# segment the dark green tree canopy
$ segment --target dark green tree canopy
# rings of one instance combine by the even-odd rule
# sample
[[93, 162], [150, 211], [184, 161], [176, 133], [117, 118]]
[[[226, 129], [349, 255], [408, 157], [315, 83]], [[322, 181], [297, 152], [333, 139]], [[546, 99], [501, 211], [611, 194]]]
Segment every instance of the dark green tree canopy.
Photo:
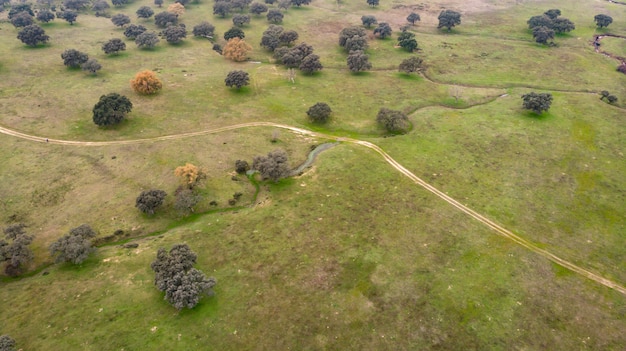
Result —
[[145, 26], [141, 25], [133, 24], [131, 24], [125, 28], [124, 33], [125, 36], [130, 39], [134, 39], [140, 35], [141, 34], [147, 31], [147, 29]]
[[575, 26], [573, 22], [566, 18], [559, 17], [552, 20], [552, 25], [551, 29], [552, 29], [557, 33], [562, 33], [569, 32], [575, 29]]
[[169, 26], [161, 32], [161, 36], [165, 38], [168, 43], [172, 44], [176, 44], [181, 42], [186, 36], [186, 29], [183, 23], [178, 25], [171, 25]]
[[373, 25], [378, 23], [376, 17], [372, 15], [365, 15], [361, 17], [361, 20], [363, 25], [368, 28], [372, 26]]
[[268, 8], [265, 4], [257, 2], [255, 2], [250, 5], [250, 10], [249, 8], [250, 13], [257, 15], [261, 15], [263, 13], [268, 12]]
[[78, 68], [89, 59], [87, 54], [74, 49], [69, 49], [64, 51], [61, 55], [65, 66], [72, 68]]
[[94, 75], [102, 68], [102, 65], [95, 59], [91, 58], [81, 65], [81, 69], [84, 71], [87, 71]]
[[238, 28], [235, 27], [230, 29], [224, 33], [224, 38], [227, 42], [230, 39], [237, 37], [241, 39], [245, 39], [245, 35], [244, 31], [239, 28]]
[[278, 25], [271, 24], [263, 33], [260, 45], [271, 51], [273, 51], [281, 45], [280, 35], [281, 35], [283, 31], [283, 27]]
[[142, 191], [136, 199], [136, 203], [135, 206], [141, 211], [149, 215], [153, 215], [156, 209], [162, 205], [167, 194], [166, 191], [154, 189], [150, 189], [152, 190]]
[[544, 11], [544, 16], [545, 15], [551, 19], [555, 19], [561, 15], [561, 11], [558, 9], [551, 9], [545, 12]]
[[146, 49], [153, 48], [160, 41], [158, 36], [156, 32], [150, 31], [145, 31], [137, 36], [135, 39], [135, 42], [139, 48], [148, 48]]
[[289, 176], [290, 172], [290, 169], [288, 165], [288, 160], [287, 153], [281, 149], [277, 149], [267, 154], [267, 156], [256, 156], [253, 160], [252, 169], [259, 172], [264, 180], [270, 179], [275, 182], [282, 178]]
[[17, 28], [24, 27], [34, 24], [34, 18], [29, 13], [24, 11], [25, 12], [20, 12], [13, 16], [11, 20], [10, 20], [12, 25]]
[[367, 4], [371, 7], [374, 7], [379, 5], [379, 0], [367, 0]]
[[537, 27], [533, 28], [533, 38], [534, 36], [536, 42], [539, 43], [544, 44], [548, 44], [548, 41], [554, 39], [554, 34], [555, 34], [554, 30], [544, 26], [539, 26], [541, 27]]
[[310, 120], [315, 123], [326, 123], [330, 117], [332, 110], [328, 104], [322, 102], [318, 102], [312, 106], [308, 109], [307, 114]]
[[45, 32], [39, 25], [33, 24], [25, 27], [18, 33], [17, 38], [25, 44], [33, 47], [39, 44], [45, 44], [49, 40], [49, 36], [45, 34]]
[[413, 56], [402, 61], [400, 65], [399, 66], [399, 71], [404, 72], [408, 74], [415, 72], [419, 72], [422, 69], [423, 65], [423, 60], [417, 56]]
[[130, 17], [124, 14], [118, 13], [120, 14], [116, 14], [111, 17], [111, 21], [115, 26], [122, 27], [127, 24], [131, 23], [131, 21]]
[[55, 14], [48, 10], [42, 10], [38, 12], [37, 16], [37, 20], [38, 20], [41, 22], [47, 23], [55, 19]]
[[410, 52], [412, 52], [418, 48], [418, 44], [415, 38], [415, 34], [405, 31], [400, 34], [400, 35], [398, 39], [398, 45], [403, 48]]
[[165, 292], [165, 299], [177, 309], [180, 310], [186, 307], [191, 309], [196, 306], [203, 294], [212, 295], [212, 289], [216, 284], [215, 278], [208, 278], [200, 271], [193, 267], [198, 256], [185, 244], [177, 244], [168, 252], [162, 248], [158, 250], [156, 259], [151, 263], [151, 268], [155, 273], [155, 286], [161, 291]]
[[63, 2], [63, 6], [67, 9], [76, 11], [80, 11], [80, 10], [85, 8], [90, 4], [89, 0], [64, 0]]
[[103, 44], [102, 49], [103, 50], [105, 54], [117, 54], [121, 51], [127, 50], [126, 49], [126, 44], [121, 39], [117, 38], [113, 38]]
[[438, 17], [439, 21], [438, 28], [446, 27], [450, 31], [452, 27], [456, 26], [461, 24], [461, 13], [451, 10], [443, 10]]
[[177, 24], [178, 20], [178, 16], [177, 15], [173, 13], [168, 11], [164, 11], [159, 13], [154, 16], [155, 24], [157, 26], [161, 28], [165, 28], [168, 26]]
[[35, 16], [35, 15], [31, 7], [31, 4], [25, 3], [18, 3], [20, 4], [15, 4], [11, 6], [11, 9], [8, 14], [8, 18], [9, 20], [13, 19], [13, 17], [22, 12], [24, 12], [28, 13], [31, 17]]
[[213, 14], [218, 15], [223, 18], [227, 16], [230, 12], [231, 10], [231, 6], [229, 2], [220, 0], [221, 1], [216, 1], [213, 7]]
[[413, 25], [417, 22], [421, 20], [420, 15], [414, 12], [411, 12], [407, 17], [407, 21]]
[[57, 12], [57, 17], [66, 21], [70, 23], [72, 26], [78, 16], [78, 13], [75, 11], [69, 10], [65, 10], [67, 11]]
[[93, 120], [96, 125], [101, 126], [108, 126], [120, 123], [132, 109], [132, 104], [129, 99], [122, 95], [115, 93], [111, 93], [106, 95], [102, 95], [99, 100], [95, 105], [93, 109]]
[[303, 5], [309, 5], [311, 2], [311, 0], [290, 0], [291, 4], [297, 7], [299, 7]]
[[369, 56], [364, 53], [364, 52], [360, 50], [351, 51], [347, 58], [347, 64], [350, 71], [354, 72], [367, 71], [373, 67], [369, 61]]
[[242, 70], [234, 70], [230, 71], [225, 79], [225, 83], [227, 87], [234, 87], [238, 89], [249, 84], [250, 79], [248, 73]]
[[211, 23], [204, 21], [194, 27], [192, 32], [195, 37], [204, 37], [209, 39], [213, 39], [214, 33], [215, 28]]
[[318, 55], [314, 54], [309, 54], [303, 59], [302, 60], [300, 65], [299, 68], [303, 73], [308, 74], [312, 74], [323, 69], [323, 66], [320, 61], [320, 57]]
[[33, 260], [34, 256], [32, 251], [29, 247], [35, 236], [29, 235], [25, 232], [26, 225], [20, 223], [8, 226], [3, 231], [7, 240], [0, 240], [0, 262], [6, 262], [5, 273], [10, 276], [17, 276], [22, 273], [23, 267], [24, 266]]
[[389, 36], [391, 36], [392, 32], [392, 29], [389, 24], [385, 22], [380, 22], [382, 23], [379, 23], [378, 27], [374, 29], [374, 35], [379, 37], [379, 38], [383, 39]]
[[81, 226], [71, 229], [69, 233], [53, 243], [49, 246], [49, 250], [52, 256], [56, 256], [55, 260], [57, 263], [62, 262], [70, 262], [74, 264], [81, 264], [96, 249], [92, 246], [91, 239], [97, 235], [95, 231], [87, 224], [82, 224]]
[[403, 134], [407, 133], [410, 129], [411, 125], [409, 121], [407, 116], [401, 111], [393, 110], [385, 108], [381, 108], [377, 116], [377, 122], [385, 128], [389, 132], [395, 134]]
[[594, 20], [598, 27], [603, 28], [603, 27], [607, 27], [613, 22], [613, 18], [610, 16], [603, 14], [599, 14], [594, 16]]
[[368, 45], [367, 42], [367, 34], [365, 30], [360, 27], [354, 26], [342, 29], [339, 35], [339, 45], [345, 48], [348, 52], [352, 51], [361, 50], [366, 50]]
[[124, 5], [128, 3], [130, 1], [128, 0], [111, 0], [112, 4], [115, 6], [119, 7]]
[[141, 6], [136, 12], [138, 18], [147, 18], [145, 19], [152, 17], [154, 14], [154, 12], [150, 7], [146, 6]]
[[299, 37], [298, 33], [296, 31], [292, 30], [288, 30], [281, 33], [280, 33], [278, 38], [281, 43], [281, 44], [289, 46], [290, 45], [296, 41]]
[[268, 21], [272, 23], [281, 23], [284, 17], [283, 13], [278, 10], [272, 9], [270, 10], [269, 10], [266, 16]]
[[549, 93], [538, 93], [532, 92], [527, 94], [522, 95], [524, 109], [531, 110], [537, 114], [541, 114], [543, 111], [547, 111], [550, 107], [553, 99], [552, 95]]
[[232, 19], [233, 24], [238, 27], [242, 27], [245, 25], [250, 23], [250, 16], [245, 14], [235, 14]]

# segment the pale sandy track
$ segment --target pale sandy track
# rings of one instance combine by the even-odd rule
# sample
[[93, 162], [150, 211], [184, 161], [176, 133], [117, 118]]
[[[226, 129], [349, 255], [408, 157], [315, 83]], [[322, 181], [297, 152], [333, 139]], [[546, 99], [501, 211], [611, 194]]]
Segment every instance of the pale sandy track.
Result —
[[170, 140], [199, 136], [252, 127], [271, 127], [285, 129], [299, 134], [351, 143], [369, 148], [379, 154], [395, 169], [422, 187], [461, 211], [487, 226], [500, 235], [555, 263], [580, 275], [626, 295], [626, 288], [612, 281], [561, 258], [546, 250], [541, 248], [501, 226], [459, 202], [418, 177], [395, 160], [378, 146], [370, 142], [349, 138], [338, 137], [315, 132], [300, 128], [268, 122], [250, 122], [201, 131], [149, 138], [130, 140], [94, 142], [84, 141], [73, 141], [53, 139], [48, 139], [19, 132], [0, 126], [0, 133], [36, 142], [61, 145], [80, 146], [103, 146], [136, 144]]

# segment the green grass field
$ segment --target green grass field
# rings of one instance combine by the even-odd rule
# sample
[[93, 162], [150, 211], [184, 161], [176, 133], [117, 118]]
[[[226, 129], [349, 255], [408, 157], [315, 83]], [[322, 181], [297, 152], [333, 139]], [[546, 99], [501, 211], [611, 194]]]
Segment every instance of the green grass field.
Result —
[[[24, 222], [34, 237], [35, 260], [24, 278], [0, 277], [0, 334], [10, 334], [23, 350], [427, 350], [623, 350], [626, 346], [626, 297], [555, 264], [502, 237], [402, 176], [371, 150], [346, 142], [321, 153], [310, 170], [297, 177], [260, 185], [260, 193], [245, 176], [233, 181], [235, 159], [251, 159], [280, 147], [288, 152], [292, 167], [304, 161], [312, 145], [327, 141], [269, 127], [253, 127], [206, 135], [125, 145], [87, 146], [45, 144], [0, 134], [0, 223]], [[308, 6], [286, 10], [283, 27], [298, 31], [300, 40], [312, 45], [326, 68], [313, 76], [298, 74], [293, 84], [258, 43], [268, 24], [264, 16], [252, 16], [251, 24], [243, 28], [253, 49], [249, 62], [232, 63], [213, 51], [211, 41], [191, 37], [191, 28], [205, 19], [215, 25], [219, 44], [232, 21], [212, 16], [212, 1], [190, 3], [181, 19], [190, 33], [182, 44], [171, 45], [162, 40], [154, 50], [140, 50], [128, 39], [125, 53], [107, 58], [99, 47], [109, 39], [125, 37], [108, 19], [84, 10], [73, 26], [59, 19], [42, 26], [51, 38], [48, 45], [30, 49], [16, 39], [18, 30], [5, 20], [0, 25], [0, 126], [53, 140], [122, 141], [180, 134], [257, 121], [273, 122], [372, 142], [425, 181], [520, 236], [562, 258], [626, 286], [625, 127], [626, 76], [616, 71], [618, 61], [593, 52], [593, 34], [626, 35], [626, 6], [603, 1], [442, 1], [420, 5], [398, 0], [371, 9], [366, 2], [315, 0]], [[197, 267], [218, 280], [214, 297], [205, 297], [195, 309], [177, 312], [154, 286], [150, 266], [158, 248], [185, 242], [199, 255]], [[173, 195], [178, 183], [173, 169], [188, 162], [206, 168], [207, 178], [199, 187], [204, 199], [193, 216], [185, 217], [174, 210], [172, 195], [154, 216], [144, 216], [134, 206], [135, 197], [144, 189], [159, 188]], [[80, 266], [52, 265], [47, 246], [79, 224], [89, 223], [103, 238], [122, 229], [122, 240], [138, 242], [136, 250], [107, 244]], [[369, 39], [372, 70], [354, 76], [345, 65], [346, 53], [336, 45], [340, 29], [358, 24], [365, 13], [390, 23], [395, 32], [390, 40]], [[427, 67], [424, 75], [408, 76], [397, 72], [397, 65], [411, 54], [394, 47], [400, 27], [411, 10], [420, 13], [422, 20], [413, 28]], [[573, 32], [555, 37], [556, 48], [535, 44], [525, 20], [554, 7], [577, 24]], [[111, 129], [94, 126], [90, 112], [99, 97], [112, 91], [128, 96], [135, 106], [127, 121]], [[381, 106], [407, 112], [414, 127], [407, 135], [388, 137], [374, 120]], [[104, 65], [96, 76], [64, 67], [60, 54], [69, 47], [84, 51]], [[144, 68], [156, 70], [165, 88], [156, 96], [139, 96], [130, 89], [129, 79]], [[532, 91], [553, 93], [554, 103], [541, 117], [522, 109], [520, 95]], [[332, 120], [323, 126], [308, 123], [306, 109], [320, 100], [333, 108]], [[233, 68], [249, 71], [252, 85], [237, 92], [225, 88], [223, 79]], [[462, 24], [450, 32], [437, 30], [437, 16], [444, 7], [462, 12]], [[149, 0], [138, 0], [107, 12], [128, 14], [133, 21], [156, 31], [153, 21], [136, 19], [135, 10], [145, 4], [160, 12]], [[623, 57], [625, 40], [604, 37], [601, 49]], [[610, 14], [615, 21], [607, 29], [595, 29], [592, 16], [597, 13]], [[619, 98], [615, 106], [599, 100], [602, 89]], [[236, 191], [244, 194], [234, 210], [227, 202]]]

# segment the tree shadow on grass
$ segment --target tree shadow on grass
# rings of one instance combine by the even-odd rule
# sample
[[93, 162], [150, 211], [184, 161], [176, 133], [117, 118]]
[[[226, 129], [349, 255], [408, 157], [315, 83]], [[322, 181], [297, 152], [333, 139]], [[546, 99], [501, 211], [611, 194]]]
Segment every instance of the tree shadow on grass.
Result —
[[547, 111], [540, 114], [538, 114], [532, 111], [525, 110], [521, 115], [526, 118], [541, 121], [547, 120], [553, 117], [553, 115]]

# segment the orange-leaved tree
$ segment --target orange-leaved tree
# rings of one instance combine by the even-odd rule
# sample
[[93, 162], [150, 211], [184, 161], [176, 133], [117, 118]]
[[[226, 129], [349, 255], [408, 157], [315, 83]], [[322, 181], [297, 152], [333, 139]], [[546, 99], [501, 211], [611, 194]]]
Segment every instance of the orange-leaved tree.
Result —
[[153, 71], [147, 70], [137, 73], [134, 78], [130, 81], [132, 89], [139, 93], [144, 94], [154, 94], [162, 89], [162, 83], [160, 79], [156, 75]]
[[222, 54], [227, 58], [237, 62], [240, 62], [246, 60], [248, 54], [253, 48], [243, 40], [238, 37], [235, 37], [228, 40], [227, 44], [224, 46]]
[[175, 175], [180, 178], [182, 183], [190, 189], [196, 185], [198, 181], [206, 177], [206, 173], [200, 168], [187, 162], [184, 166], [180, 166], [175, 169]]
[[175, 14], [179, 17], [183, 15], [185, 11], [185, 6], [180, 3], [177, 2], [168, 6], [167, 11]]

